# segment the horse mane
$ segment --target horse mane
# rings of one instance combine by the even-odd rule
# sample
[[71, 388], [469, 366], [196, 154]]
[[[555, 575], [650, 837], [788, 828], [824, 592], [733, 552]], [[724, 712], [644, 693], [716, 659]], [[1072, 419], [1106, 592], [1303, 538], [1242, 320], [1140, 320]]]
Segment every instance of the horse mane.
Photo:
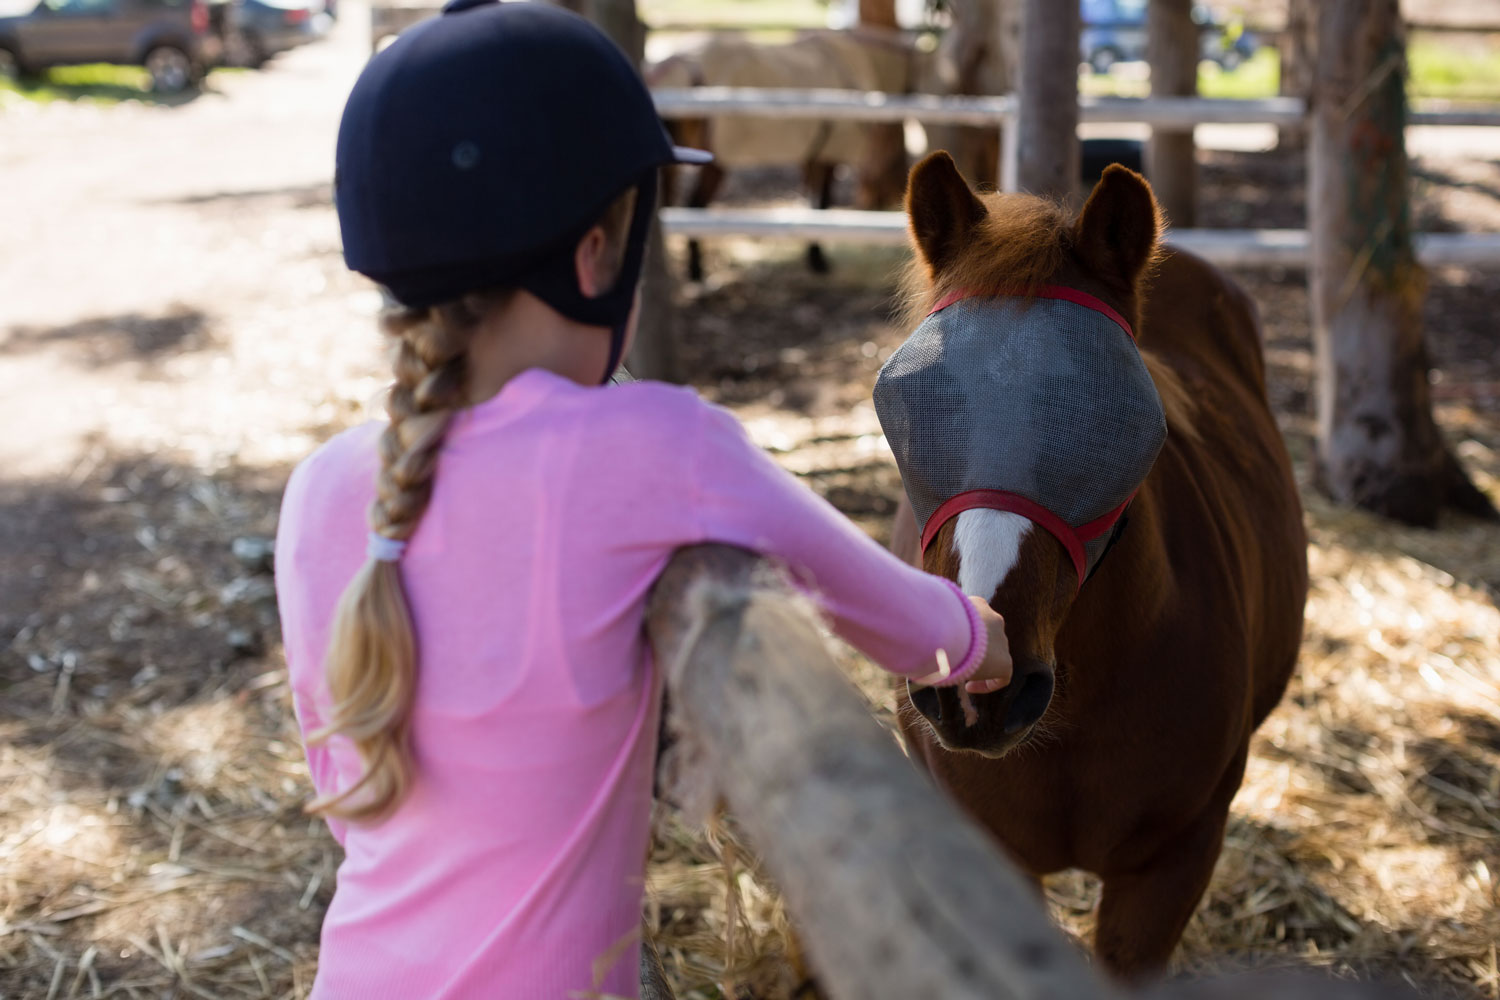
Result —
[[915, 328], [940, 298], [957, 289], [970, 290], [980, 295], [1006, 293], [1028, 295], [1044, 284], [1059, 269], [1073, 240], [1074, 214], [1059, 203], [1020, 193], [994, 193], [977, 195], [987, 209], [986, 216], [973, 231], [959, 257], [938, 275], [915, 253], [901, 278], [901, 316], [907, 329]]
[[1182, 435], [1199, 444], [1203, 442], [1197, 423], [1200, 407], [1198, 399], [1193, 396], [1179, 375], [1166, 360], [1144, 346], [1139, 353], [1158, 392], [1170, 433]]

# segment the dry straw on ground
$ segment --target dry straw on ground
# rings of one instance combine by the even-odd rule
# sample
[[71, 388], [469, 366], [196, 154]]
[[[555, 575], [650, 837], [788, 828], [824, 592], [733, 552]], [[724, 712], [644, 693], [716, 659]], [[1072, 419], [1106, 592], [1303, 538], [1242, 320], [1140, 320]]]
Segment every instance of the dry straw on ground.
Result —
[[[284, 464], [208, 470], [163, 451], [116, 455], [85, 455], [66, 482], [0, 496], [6, 514], [34, 519], [0, 532], [22, 555], [0, 565], [38, 578], [38, 610], [0, 654], [0, 997], [11, 1000], [111, 997], [305, 997], [316, 965], [317, 929], [331, 893], [339, 852], [322, 827], [300, 813], [308, 790], [262, 569], [230, 553], [231, 538], [271, 535]], [[1433, 990], [1500, 1000], [1500, 610], [1500, 529], [1454, 520], [1435, 532], [1405, 531], [1307, 495], [1313, 582], [1304, 655], [1288, 696], [1260, 732], [1215, 880], [1178, 953], [1178, 968], [1189, 975], [1245, 965], [1317, 965], [1342, 975], [1397, 974]], [[759, 382], [729, 371], [706, 345], [696, 380], [739, 408], [759, 441], [859, 522], [879, 534], [899, 484], [867, 402], [874, 371], [901, 333], [869, 321], [883, 299], [878, 290], [750, 279], [728, 288], [764, 339], [733, 342], [766, 363]], [[682, 997], [785, 1000], [798, 985], [785, 909], [728, 820], [704, 833], [665, 817], [652, 851], [646, 913]], [[1254, 289], [1285, 334], [1270, 343], [1275, 386], [1294, 454], [1305, 457], [1309, 353], [1294, 329], [1306, 306], [1283, 284]], [[1443, 401], [1439, 416], [1494, 496], [1500, 433], [1492, 406], [1473, 395], [1491, 376], [1469, 373]], [[1097, 885], [1070, 874], [1048, 884], [1055, 915], [1070, 931], [1086, 937]], [[887, 719], [894, 705], [886, 676], [851, 656], [850, 671]], [[315, 423], [336, 427], [356, 412], [342, 405]], [[719, 300], [696, 313], [704, 322], [729, 308]]]
[[[147, 667], [107, 681], [96, 663], [150, 631], [205, 616], [256, 625], [265, 596], [256, 576], [217, 554], [192, 572], [170, 560], [126, 576], [106, 615], [90, 617], [88, 583], [80, 583], [79, 604], [12, 645], [0, 741], [0, 993], [9, 998], [302, 997], [311, 983], [318, 923], [331, 889], [338, 851], [321, 828], [299, 813], [307, 786], [277, 651], [209, 664], [188, 645], [181, 654], [199, 669]], [[1180, 970], [1199, 973], [1251, 964], [1313, 964], [1347, 975], [1393, 974], [1460, 995], [1500, 998], [1496, 945], [1500, 938], [1500, 613], [1486, 588], [1500, 579], [1500, 530], [1456, 521], [1437, 533], [1403, 530], [1307, 496], [1313, 581], [1303, 659], [1286, 700], [1259, 733], [1216, 878], [1179, 951]], [[778, 897], [727, 820], [698, 833], [665, 816], [652, 854], [646, 915], [683, 997], [789, 998], [801, 977], [788, 960], [790, 923]], [[859, 411], [838, 418], [751, 422], [800, 472], [863, 461], [869, 421]], [[1070, 931], [1086, 937], [1097, 885], [1071, 874], [1048, 884], [1055, 915]], [[203, 502], [177, 510], [179, 532], [219, 527], [227, 516], [221, 504]], [[893, 705], [885, 675], [850, 656], [850, 669], [887, 718]]]
[[[1458, 522], [1437, 533], [1401, 529], [1307, 495], [1312, 585], [1303, 655], [1287, 697], [1260, 732], [1211, 889], [1187, 931], [1175, 965], [1182, 974], [1206, 974], [1254, 966], [1315, 966], [1339, 975], [1403, 978], [1432, 995], [1500, 997], [1500, 888], [1500, 613], [1485, 583], [1500, 580], [1500, 530]], [[669, 826], [647, 885], [668, 961], [689, 997], [788, 997], [786, 918], [768, 881], [754, 870], [745, 846], [731, 841], [735, 874], [730, 880], [710, 843]], [[1083, 942], [1090, 931], [1098, 880], [1073, 872], [1047, 881], [1054, 916]], [[855, 663], [853, 671], [878, 711], [889, 717], [894, 705], [887, 680], [869, 664]], [[731, 960], [723, 944], [731, 933], [737, 945]]]

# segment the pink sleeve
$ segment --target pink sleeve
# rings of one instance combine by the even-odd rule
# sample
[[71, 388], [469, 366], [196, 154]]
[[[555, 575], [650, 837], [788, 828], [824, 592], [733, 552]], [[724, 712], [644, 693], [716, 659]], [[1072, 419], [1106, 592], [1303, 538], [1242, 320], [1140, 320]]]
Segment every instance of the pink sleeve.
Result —
[[975, 609], [955, 583], [909, 566], [873, 541], [846, 517], [780, 467], [749, 440], [736, 417], [716, 407], [700, 403], [698, 439], [688, 474], [696, 492], [692, 499], [701, 538], [751, 549], [783, 562], [831, 618], [835, 632], [890, 671], [904, 676], [921, 676], [933, 671], [936, 651], [943, 649], [953, 670], [945, 685], [958, 684], [976, 669], [985, 652], [987, 633]]

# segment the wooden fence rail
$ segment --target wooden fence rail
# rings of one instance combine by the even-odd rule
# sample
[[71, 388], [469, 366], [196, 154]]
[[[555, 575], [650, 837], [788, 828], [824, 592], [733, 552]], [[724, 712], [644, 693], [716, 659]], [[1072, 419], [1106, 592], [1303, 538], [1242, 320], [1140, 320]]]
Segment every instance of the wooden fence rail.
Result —
[[659, 580], [648, 611], [648, 633], [666, 678], [687, 758], [701, 761], [786, 898], [813, 963], [834, 1000], [908, 1000], [921, 996], [950, 1000], [1101, 1000], [1115, 993], [1051, 924], [1033, 889], [1000, 856], [993, 844], [907, 760], [836, 666], [806, 604], [749, 553], [722, 547], [699, 547], [678, 553]]
[[[668, 119], [735, 116], [763, 116], [779, 118], [884, 122], [911, 120], [958, 125], [993, 126], [1006, 123], [1019, 112], [1016, 96], [946, 96], [823, 89], [697, 87], [693, 88], [658, 88], [652, 92], [659, 115]], [[1201, 124], [1244, 124], [1295, 125], [1307, 119], [1307, 104], [1298, 97], [1275, 97], [1250, 99], [1159, 96], [1143, 98], [1084, 96], [1079, 98], [1080, 122], [1112, 124], [1146, 124], [1155, 127], [1179, 129]], [[1414, 103], [1408, 124], [1431, 126], [1500, 126], [1500, 106], [1433, 101]]]
[[[722, 795], [782, 893], [825, 991], [834, 1000], [1109, 1000], [1127, 995], [1101, 977], [1081, 952], [1054, 927], [1035, 891], [976, 826], [906, 758], [835, 664], [811, 608], [763, 561], [740, 549], [709, 545], [680, 550], [659, 578], [648, 605], [647, 633], [671, 699], [669, 729], [677, 739], [661, 769], [675, 796], [703, 811]], [[1414, 996], [1405, 990], [1355, 983], [1250, 979], [1167, 984], [1148, 993], [1152, 1000], [1392, 1000]], [[649, 948], [643, 956], [646, 998], [668, 1000], [670, 995]]]
[[[783, 207], [767, 209], [693, 209], [668, 207], [659, 210], [664, 232], [695, 238], [738, 236], [901, 246], [908, 242], [905, 213]], [[1167, 244], [1190, 251], [1222, 267], [1304, 267], [1310, 260], [1310, 245], [1307, 231], [1274, 229], [1178, 229], [1167, 232]], [[1426, 233], [1415, 236], [1418, 259], [1426, 266], [1487, 267], [1500, 263], [1500, 233]]]

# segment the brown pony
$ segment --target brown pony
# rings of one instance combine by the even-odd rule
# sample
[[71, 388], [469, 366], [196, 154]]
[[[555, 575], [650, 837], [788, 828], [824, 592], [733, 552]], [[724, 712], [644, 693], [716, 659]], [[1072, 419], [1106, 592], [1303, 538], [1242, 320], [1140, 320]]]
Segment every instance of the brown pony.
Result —
[[1004, 616], [1017, 670], [1006, 690], [969, 697], [951, 688], [910, 690], [901, 697], [902, 732], [928, 769], [1035, 876], [1078, 867], [1103, 878], [1094, 947], [1115, 974], [1133, 979], [1162, 970], [1206, 887], [1221, 849], [1229, 806], [1241, 782], [1252, 732], [1278, 702], [1297, 659], [1307, 587], [1306, 543], [1292, 467], [1267, 401], [1259, 328], [1251, 302], [1229, 279], [1198, 258], [1160, 246], [1160, 211], [1144, 178], [1119, 166], [1107, 169], [1077, 219], [1055, 205], [1018, 193], [975, 196], [945, 153], [933, 154], [912, 169], [906, 204], [916, 255], [909, 285], [916, 317], [961, 288], [979, 296], [1062, 286], [1099, 298], [1131, 323], [1167, 416], [1168, 440], [1134, 499], [1116, 543], [1082, 587], [1062, 543], [1033, 523], [1015, 533], [956, 532], [957, 518], [942, 525], [922, 555], [909, 505], [899, 517], [893, 547], [904, 557], [953, 580], [985, 578], [991, 605]]

